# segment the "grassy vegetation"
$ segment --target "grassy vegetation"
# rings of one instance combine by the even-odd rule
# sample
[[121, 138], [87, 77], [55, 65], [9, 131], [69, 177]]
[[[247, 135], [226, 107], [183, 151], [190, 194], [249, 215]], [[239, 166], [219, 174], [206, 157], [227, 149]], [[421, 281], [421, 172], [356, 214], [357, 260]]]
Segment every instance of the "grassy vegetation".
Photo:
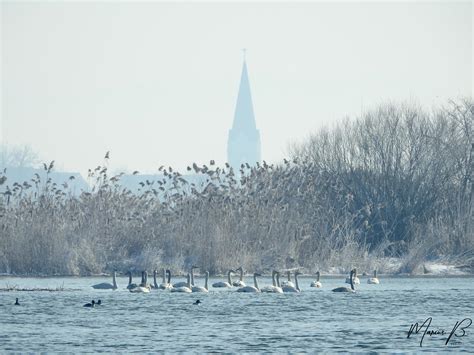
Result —
[[[166, 266], [178, 271], [197, 265], [215, 274], [240, 265], [249, 270], [267, 271], [272, 268], [304, 267], [308, 272], [335, 267], [345, 271], [356, 265], [367, 271], [375, 267], [384, 270], [383, 257], [396, 257], [402, 260], [401, 272], [411, 272], [428, 260], [441, 259], [472, 267], [474, 259], [473, 196], [474, 144], [474, 111], [472, 99], [449, 103], [445, 109], [426, 112], [416, 106], [384, 105], [359, 117], [319, 131], [302, 143], [292, 146], [291, 158], [277, 165], [242, 166], [239, 172], [226, 167], [192, 165], [189, 170], [204, 177], [201, 184], [191, 184], [171, 168], [160, 169], [165, 178], [155, 181], [143, 181], [140, 194], [134, 194], [120, 185], [121, 175], [110, 176], [106, 164], [88, 172], [94, 184], [90, 191], [74, 197], [66, 183], [61, 187], [33, 176], [31, 181], [14, 183], [0, 178], [0, 184], [8, 185], [6, 193], [0, 196], [0, 273], [31, 274], [62, 274], [83, 275], [113, 270], [142, 270]], [[54, 168], [52, 163], [43, 167], [48, 174]]]

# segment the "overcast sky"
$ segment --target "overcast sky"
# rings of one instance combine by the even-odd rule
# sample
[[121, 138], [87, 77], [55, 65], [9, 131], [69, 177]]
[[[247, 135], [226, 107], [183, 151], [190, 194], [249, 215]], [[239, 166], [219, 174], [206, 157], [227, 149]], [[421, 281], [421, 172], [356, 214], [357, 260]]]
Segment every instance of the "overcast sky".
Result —
[[11, 144], [29, 144], [46, 160], [56, 160], [61, 169], [83, 172], [103, 162], [105, 152], [111, 150], [111, 168], [154, 172], [162, 163], [180, 169], [193, 162], [203, 163], [213, 159], [220, 163], [225, 162], [228, 132], [232, 124], [242, 64], [242, 48], [247, 48], [247, 60], [257, 126], [261, 134], [263, 160], [274, 162], [285, 157], [288, 142], [305, 139], [309, 133], [347, 115], [351, 116], [382, 102], [411, 100], [426, 106], [439, 105], [449, 98], [472, 96], [473, 68], [473, 11], [471, 2], [340, 2], [264, 3], [88, 2], [11, 2], [1, 1], [1, 57], [2, 141]]

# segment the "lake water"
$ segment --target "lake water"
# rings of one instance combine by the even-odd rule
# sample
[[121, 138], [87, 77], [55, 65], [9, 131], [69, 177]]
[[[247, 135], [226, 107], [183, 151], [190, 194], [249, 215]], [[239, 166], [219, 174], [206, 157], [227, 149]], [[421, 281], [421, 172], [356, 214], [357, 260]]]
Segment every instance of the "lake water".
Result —
[[[445, 345], [447, 335], [426, 335], [420, 348], [420, 342], [423, 331], [406, 339], [411, 324], [432, 317], [431, 330], [443, 329], [449, 334], [456, 322], [468, 318], [474, 318], [474, 278], [465, 277], [437, 278], [382, 278], [380, 285], [368, 285], [364, 276], [356, 294], [332, 293], [331, 288], [344, 285], [344, 278], [322, 278], [323, 289], [309, 288], [310, 278], [300, 277], [301, 294], [252, 294], [238, 293], [233, 289], [211, 289], [209, 294], [185, 294], [154, 290], [148, 294], [134, 294], [125, 289], [127, 282], [125, 277], [118, 277], [119, 290], [93, 290], [90, 285], [104, 281], [111, 282], [106, 278], [0, 278], [0, 288], [15, 286], [27, 288], [46, 287], [52, 288], [61, 287], [78, 290], [55, 292], [0, 292], [0, 351], [101, 352], [292, 352], [336, 351], [415, 352], [421, 351], [436, 352], [474, 352], [474, 324], [466, 329], [463, 337], [454, 337]], [[81, 306], [86, 303], [100, 298], [104, 305], [90, 309]], [[269, 278], [260, 278], [260, 287], [271, 283]], [[13, 306], [16, 296], [20, 299], [21, 306]], [[196, 278], [196, 284], [202, 284], [202, 278]], [[197, 298], [202, 304], [192, 305]], [[246, 284], [253, 283], [249, 277]], [[457, 335], [463, 332], [458, 328]]]

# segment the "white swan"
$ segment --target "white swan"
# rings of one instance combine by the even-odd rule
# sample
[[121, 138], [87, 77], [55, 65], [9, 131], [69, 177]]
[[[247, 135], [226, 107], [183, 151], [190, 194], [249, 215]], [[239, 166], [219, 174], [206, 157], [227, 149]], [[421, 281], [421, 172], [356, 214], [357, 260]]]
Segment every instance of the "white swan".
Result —
[[374, 270], [374, 275], [373, 277], [368, 279], [367, 282], [369, 284], [379, 284], [379, 281], [377, 277], [377, 270]]
[[231, 269], [227, 272], [228, 280], [227, 282], [217, 282], [213, 284], [212, 283], [212, 287], [219, 288], [229, 287], [233, 287], [232, 284], [231, 273], [234, 273], [235, 271]]
[[151, 289], [150, 285], [148, 284], [147, 283], [147, 273], [146, 271], [142, 271], [142, 282], [137, 286], [133, 288], [130, 288], [129, 291], [133, 293], [149, 293]]
[[240, 271], [240, 276], [239, 280], [233, 282], [232, 285], [236, 287], [242, 287], [246, 286], [245, 282], [243, 280], [243, 269], [244, 268], [240, 267], [236, 269], [236, 271]]
[[314, 287], [321, 288], [322, 286], [321, 282], [320, 281], [320, 271], [317, 271], [316, 275], [317, 277], [316, 281], [311, 282], [310, 287]]
[[275, 276], [279, 274], [276, 270], [273, 270], [272, 273], [272, 285], [268, 285], [260, 289], [261, 292], [272, 293], [283, 293], [283, 292], [282, 288], [278, 286]]
[[191, 293], [192, 292], [191, 287], [191, 277], [189, 272], [187, 275], [187, 285], [185, 286], [177, 287], [173, 287], [173, 289], [171, 289], [171, 292]]
[[141, 286], [144, 287], [151, 289], [151, 286], [148, 282], [148, 275], [147, 271], [144, 271], [143, 274], [143, 280]]
[[288, 292], [299, 293], [300, 291], [298, 280], [298, 275], [302, 274], [298, 271], [296, 271], [295, 274], [295, 286], [291, 286], [287, 284], [286, 286], [282, 286], [282, 288], [283, 292], [288, 293]]
[[[182, 287], [186, 287], [188, 286], [188, 282], [180, 282], [173, 284], [173, 287], [176, 288]], [[190, 283], [192, 287], [194, 284], [194, 277], [193, 270], [198, 267], [194, 266], [192, 266], [191, 269], [191, 276]]]
[[192, 286], [192, 292], [208, 292], [208, 285], [209, 273], [210, 272], [206, 271], [205, 276], [205, 283], [204, 287], [198, 286]]
[[245, 286], [238, 289], [237, 288], [237, 292], [256, 293], [260, 292], [259, 286], [258, 285], [257, 276], [262, 276], [258, 273], [254, 273], [253, 277], [254, 279], [254, 286]]
[[[353, 271], [353, 278], [352, 280], [353, 284], [360, 284], [360, 280], [357, 276], [357, 269], [355, 268], [351, 271]], [[350, 277], [347, 277], [345, 283], [346, 283], [350, 284], [351, 282], [351, 281]]]
[[[159, 286], [160, 289], [164, 290], [168, 290], [173, 288], [173, 287], [170, 281], [171, 279], [171, 274], [170, 270], [166, 269], [167, 270], [163, 269], [162, 282]], [[168, 273], [168, 280], [166, 280], [166, 276]]]
[[350, 275], [349, 278], [351, 287], [344, 287], [346, 286], [336, 288], [331, 291], [336, 292], [355, 292], [355, 290], [353, 280], [353, 276], [355, 272], [355, 269], [354, 269], [350, 271]]
[[294, 283], [291, 280], [291, 271], [288, 270], [287, 273], [287, 281], [283, 281], [282, 283], [282, 287], [287, 286], [291, 287], [295, 287]]
[[101, 283], [94, 285], [90, 286], [95, 289], [110, 289], [115, 290], [117, 289], [116, 276], [116, 272], [114, 269], [113, 274], [113, 282], [112, 284], [104, 282], [105, 283]]

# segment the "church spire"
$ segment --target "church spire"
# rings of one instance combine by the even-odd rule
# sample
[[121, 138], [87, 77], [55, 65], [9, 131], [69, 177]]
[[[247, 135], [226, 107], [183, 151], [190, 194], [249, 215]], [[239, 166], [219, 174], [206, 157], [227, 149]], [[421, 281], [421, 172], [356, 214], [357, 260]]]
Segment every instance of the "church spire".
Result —
[[256, 126], [253, 108], [250, 86], [248, 76], [247, 66], [245, 58], [245, 51], [244, 54], [244, 60], [242, 70], [239, 90], [237, 100], [234, 116], [233, 124], [232, 129], [251, 129], [255, 130]]
[[254, 113], [245, 55], [246, 50], [243, 49], [244, 56], [239, 89], [232, 128], [229, 132], [228, 147], [228, 161], [234, 168], [238, 168], [243, 163], [248, 163], [254, 166], [256, 162], [260, 162], [260, 134], [256, 127], [256, 123]]

